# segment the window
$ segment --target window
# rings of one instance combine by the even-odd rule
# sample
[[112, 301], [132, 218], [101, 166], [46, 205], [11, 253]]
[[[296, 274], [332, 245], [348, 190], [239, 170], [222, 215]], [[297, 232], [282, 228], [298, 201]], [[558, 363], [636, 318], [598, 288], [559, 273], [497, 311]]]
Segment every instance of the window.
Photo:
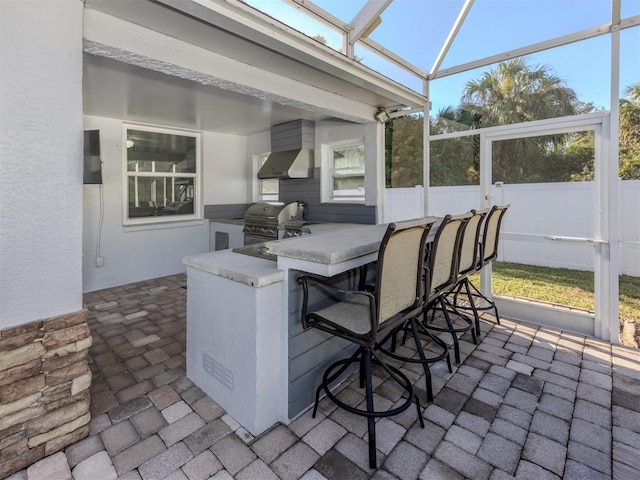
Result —
[[126, 193], [125, 197], [124, 220], [125, 224], [153, 223], [199, 218], [199, 185], [200, 139], [199, 134], [145, 127], [126, 126], [124, 130], [126, 150], [125, 175]]
[[[270, 201], [277, 201], [279, 198], [279, 179], [264, 179], [259, 181], [259, 200]], [[258, 170], [263, 166], [270, 154], [271, 153], [265, 153], [258, 156]]]
[[330, 177], [328, 180], [329, 199], [333, 201], [364, 201], [365, 195], [365, 165], [364, 144], [363, 140], [352, 141], [331, 145], [328, 150]]

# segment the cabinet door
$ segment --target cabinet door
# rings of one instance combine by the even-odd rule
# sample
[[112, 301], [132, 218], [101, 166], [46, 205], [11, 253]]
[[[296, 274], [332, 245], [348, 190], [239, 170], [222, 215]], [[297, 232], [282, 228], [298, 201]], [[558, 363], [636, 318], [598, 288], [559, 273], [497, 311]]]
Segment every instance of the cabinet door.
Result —
[[215, 231], [214, 242], [214, 251], [224, 250], [229, 248], [229, 233], [227, 232]]
[[232, 224], [216, 222], [211, 222], [210, 227], [210, 251], [215, 251], [238, 247], [244, 245], [244, 238], [243, 229], [244, 225], [240, 224]]

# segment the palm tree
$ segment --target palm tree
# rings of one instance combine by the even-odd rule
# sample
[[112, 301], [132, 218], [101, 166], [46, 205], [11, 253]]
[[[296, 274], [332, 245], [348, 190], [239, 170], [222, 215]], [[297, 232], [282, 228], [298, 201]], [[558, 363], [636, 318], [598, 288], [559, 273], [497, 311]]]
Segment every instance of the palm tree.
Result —
[[441, 109], [435, 117], [430, 118], [430, 131], [432, 135], [470, 129], [480, 128], [482, 125], [482, 115], [476, 112], [450, 106]]
[[[577, 114], [580, 104], [573, 89], [568, 88], [562, 79], [555, 75], [548, 66], [532, 66], [524, 56], [500, 64], [481, 75], [480, 79], [467, 82], [463, 90], [460, 109], [481, 115], [483, 127], [512, 124]], [[504, 181], [510, 183], [517, 183], [541, 180], [540, 172], [532, 172], [531, 167], [539, 159], [563, 143], [565, 139], [564, 134], [542, 139], [529, 138], [500, 142], [494, 145], [493, 174], [493, 181]]]
[[636, 82], [628, 87], [625, 91], [625, 95], [628, 101], [636, 104], [640, 106], [640, 82]]
[[483, 74], [480, 79], [467, 82], [464, 88], [462, 98], [462, 108], [482, 115], [484, 127], [544, 119], [575, 114], [578, 101], [575, 92], [566, 86], [563, 80], [553, 73], [548, 66], [530, 66], [525, 56], [499, 64]]
[[640, 179], [640, 81], [628, 87], [625, 91], [625, 98], [620, 100], [619, 152], [620, 170], [620, 177], [625, 180]]
[[620, 145], [627, 147], [640, 147], [640, 82], [628, 86], [625, 92], [625, 98], [620, 99]]

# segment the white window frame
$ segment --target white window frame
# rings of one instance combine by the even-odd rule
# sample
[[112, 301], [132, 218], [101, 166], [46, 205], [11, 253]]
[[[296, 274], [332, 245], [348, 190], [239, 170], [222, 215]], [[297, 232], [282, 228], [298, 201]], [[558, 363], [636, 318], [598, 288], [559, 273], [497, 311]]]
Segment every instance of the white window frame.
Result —
[[365, 178], [363, 189], [361, 195], [335, 195], [333, 188], [334, 182], [334, 172], [333, 153], [336, 148], [342, 148], [352, 146], [361, 146], [366, 149], [365, 138], [361, 137], [321, 145], [322, 170], [321, 181], [321, 201], [324, 203], [352, 203], [365, 204], [366, 186], [366, 150], [365, 151], [364, 166], [365, 170], [364, 174]]
[[[274, 182], [280, 182], [276, 179], [270, 179], [266, 180], [258, 179], [257, 182], [257, 189], [256, 196], [253, 198], [258, 201], [278, 201], [279, 197], [279, 183], [278, 184], [278, 191], [274, 194], [265, 194], [263, 188], [265, 180], [266, 181], [276, 180]], [[270, 154], [270, 152], [266, 152], [254, 155], [254, 178], [257, 178], [257, 174], [260, 169]]]
[[[160, 127], [143, 124], [122, 123], [122, 217], [124, 226], [138, 226], [164, 224], [174, 224], [182, 222], [190, 223], [195, 220], [202, 221], [202, 182], [201, 178], [202, 166], [202, 154], [201, 149], [202, 143], [201, 132], [164, 127]], [[142, 172], [128, 171], [127, 166], [128, 159], [127, 146], [127, 130], [137, 130], [174, 135], [186, 136], [195, 138], [196, 145], [195, 166], [196, 173], [173, 172]], [[193, 178], [194, 193], [193, 204], [194, 213], [190, 214], [163, 215], [134, 218], [129, 218], [129, 177]]]

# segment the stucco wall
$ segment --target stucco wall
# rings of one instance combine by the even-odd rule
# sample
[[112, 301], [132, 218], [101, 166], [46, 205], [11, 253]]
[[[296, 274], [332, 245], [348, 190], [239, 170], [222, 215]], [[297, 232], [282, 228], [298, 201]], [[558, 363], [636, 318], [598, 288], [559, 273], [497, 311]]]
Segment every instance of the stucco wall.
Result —
[[0, 329], [22, 324], [35, 320], [82, 310], [82, 279], [81, 275], [82, 239], [82, 37], [83, 3], [79, 0], [0, 1], [0, 86]]
[[[185, 256], [209, 251], [209, 220], [185, 224], [132, 227], [123, 227], [122, 206], [123, 185], [122, 176], [122, 120], [85, 116], [84, 129], [100, 129], [103, 185], [84, 185], [83, 264], [83, 291], [87, 292], [118, 285], [178, 273], [185, 270], [181, 260]], [[247, 179], [251, 175], [248, 170], [246, 137], [203, 132], [202, 141], [202, 204], [247, 203], [249, 185]], [[100, 188], [102, 188], [104, 214], [100, 239], [100, 254], [104, 259], [104, 267], [96, 267], [96, 256], [100, 211]]]

